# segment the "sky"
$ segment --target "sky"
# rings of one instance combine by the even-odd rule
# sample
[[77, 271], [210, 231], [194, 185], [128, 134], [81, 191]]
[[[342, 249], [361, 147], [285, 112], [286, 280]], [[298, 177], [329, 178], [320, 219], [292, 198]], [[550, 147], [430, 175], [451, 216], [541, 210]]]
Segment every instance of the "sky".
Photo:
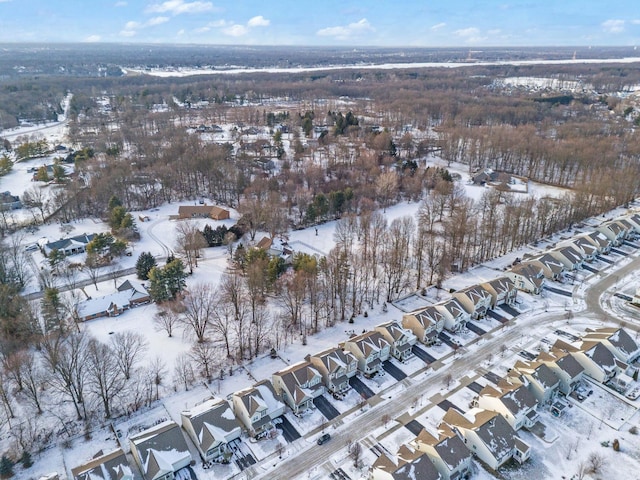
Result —
[[477, 46], [634, 46], [640, 43], [640, 10], [636, 0], [595, 1], [591, 0], [426, 0], [276, 0], [0, 0], [0, 43], [29, 42], [79, 42], [279, 45], [340, 46], [414, 46], [418, 47]]

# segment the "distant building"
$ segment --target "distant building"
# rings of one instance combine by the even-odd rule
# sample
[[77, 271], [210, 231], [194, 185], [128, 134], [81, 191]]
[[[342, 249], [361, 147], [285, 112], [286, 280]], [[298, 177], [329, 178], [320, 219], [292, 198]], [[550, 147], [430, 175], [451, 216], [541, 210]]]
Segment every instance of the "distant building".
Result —
[[95, 236], [95, 234], [83, 234], [80, 235], [47, 243], [43, 246], [44, 254], [48, 256], [52, 251], [56, 250], [61, 251], [64, 255], [68, 256], [83, 253], [86, 251], [86, 246]]
[[178, 213], [178, 219], [201, 218], [210, 218], [214, 220], [222, 220], [230, 218], [230, 212], [227, 210], [217, 206], [199, 205], [187, 206], [179, 206]]
[[11, 194], [8, 190], [0, 193], [0, 209], [5, 210], [13, 210], [22, 208], [22, 204], [19, 197]]

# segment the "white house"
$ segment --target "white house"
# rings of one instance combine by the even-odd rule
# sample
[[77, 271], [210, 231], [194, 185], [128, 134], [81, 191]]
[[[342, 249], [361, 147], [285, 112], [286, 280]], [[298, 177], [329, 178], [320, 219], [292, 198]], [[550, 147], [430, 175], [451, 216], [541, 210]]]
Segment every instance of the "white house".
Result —
[[399, 449], [397, 455], [389, 455], [382, 453], [374, 462], [371, 468], [369, 476], [369, 480], [447, 480], [438, 471], [427, 454], [406, 445], [402, 445]]
[[299, 415], [309, 409], [313, 408], [313, 399], [323, 394], [327, 390], [322, 381], [322, 376], [315, 367], [308, 361], [301, 361], [273, 374], [272, 379], [273, 386], [276, 392], [291, 409], [295, 415]]
[[373, 376], [381, 370], [382, 366], [382, 362], [388, 360], [390, 354], [391, 346], [381, 333], [376, 331], [369, 331], [351, 338], [344, 342], [340, 343], [340, 347], [347, 351], [351, 352], [358, 360], [358, 368], [365, 376]]
[[70, 470], [74, 480], [134, 480], [133, 473], [123, 450], [121, 448], [106, 454], [101, 453], [89, 461]]
[[559, 391], [566, 395], [568, 395], [574, 391], [580, 383], [583, 377], [584, 371], [584, 367], [575, 359], [573, 354], [565, 352], [556, 349], [552, 349], [548, 352], [541, 352], [536, 359], [548, 366], [559, 380]]
[[328, 391], [335, 395], [341, 395], [350, 390], [349, 379], [357, 373], [358, 362], [356, 357], [350, 352], [337, 348], [331, 348], [315, 354], [305, 357], [322, 376], [324, 384]]
[[425, 344], [431, 345], [436, 342], [439, 333], [444, 329], [445, 317], [436, 306], [429, 306], [420, 310], [407, 314], [403, 315], [402, 324], [404, 328], [408, 328], [414, 333], [419, 341]]
[[407, 360], [412, 354], [411, 347], [417, 343], [417, 337], [410, 329], [404, 328], [402, 326], [399, 322], [391, 321], [382, 324], [375, 327], [375, 331], [381, 333], [385, 339], [390, 345], [390, 351], [392, 356], [401, 361]]
[[517, 431], [521, 428], [531, 428], [538, 419], [536, 408], [538, 404], [536, 399], [523, 383], [510, 381], [502, 379], [496, 387], [488, 385], [481, 390], [477, 399], [477, 406], [482, 409], [500, 413], [507, 421], [512, 428]]
[[460, 303], [473, 320], [485, 317], [487, 312], [491, 308], [493, 301], [493, 297], [490, 292], [480, 285], [474, 285], [452, 293], [453, 297]]
[[492, 299], [491, 304], [491, 308], [502, 305], [512, 305], [516, 302], [517, 294], [517, 290], [512, 280], [507, 277], [499, 277], [481, 284], [482, 287], [491, 294]]
[[515, 265], [505, 272], [505, 275], [512, 280], [516, 288], [525, 292], [537, 295], [540, 294], [544, 285], [544, 276], [542, 268], [525, 262]]
[[447, 425], [442, 423], [438, 426], [437, 431], [433, 434], [424, 429], [419, 434], [410, 444], [417, 449], [423, 452], [429, 457], [436, 468], [443, 478], [449, 480], [454, 480], [471, 477], [472, 471], [472, 455], [460, 437]]
[[263, 380], [248, 388], [233, 393], [231, 397], [234, 413], [238, 419], [253, 438], [264, 438], [274, 427], [273, 420], [284, 414], [285, 406], [276, 393], [274, 388], [269, 380]]
[[468, 321], [471, 319], [471, 315], [467, 311], [460, 303], [457, 299], [453, 298], [436, 305], [436, 307], [442, 314], [444, 318], [444, 328], [452, 332], [457, 332], [463, 329]]

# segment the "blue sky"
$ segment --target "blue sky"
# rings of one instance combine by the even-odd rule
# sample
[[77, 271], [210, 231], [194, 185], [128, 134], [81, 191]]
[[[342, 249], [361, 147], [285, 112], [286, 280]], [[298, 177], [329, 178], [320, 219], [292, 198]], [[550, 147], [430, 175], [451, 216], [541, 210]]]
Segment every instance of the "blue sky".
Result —
[[640, 10], [637, 0], [524, 0], [520, 1], [496, 0], [276, 0], [0, 0], [0, 42], [90, 42], [294, 45], [389, 46], [530, 46], [553, 45], [634, 46], [640, 43]]

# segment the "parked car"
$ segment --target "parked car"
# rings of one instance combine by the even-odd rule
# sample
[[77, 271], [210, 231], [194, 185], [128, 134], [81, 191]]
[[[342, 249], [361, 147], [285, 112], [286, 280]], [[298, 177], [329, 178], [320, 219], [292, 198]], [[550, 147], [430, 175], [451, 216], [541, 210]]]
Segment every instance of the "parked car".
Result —
[[320, 437], [318, 438], [317, 443], [318, 445], [322, 445], [330, 440], [331, 438], [330, 434], [326, 433]]
[[626, 393], [626, 397], [632, 400], [633, 400], [637, 399], [640, 395], [640, 387], [635, 387], [630, 391]]
[[34, 251], [36, 251], [38, 249], [38, 245], [34, 244], [30, 244], [25, 247], [25, 251], [29, 252]]

